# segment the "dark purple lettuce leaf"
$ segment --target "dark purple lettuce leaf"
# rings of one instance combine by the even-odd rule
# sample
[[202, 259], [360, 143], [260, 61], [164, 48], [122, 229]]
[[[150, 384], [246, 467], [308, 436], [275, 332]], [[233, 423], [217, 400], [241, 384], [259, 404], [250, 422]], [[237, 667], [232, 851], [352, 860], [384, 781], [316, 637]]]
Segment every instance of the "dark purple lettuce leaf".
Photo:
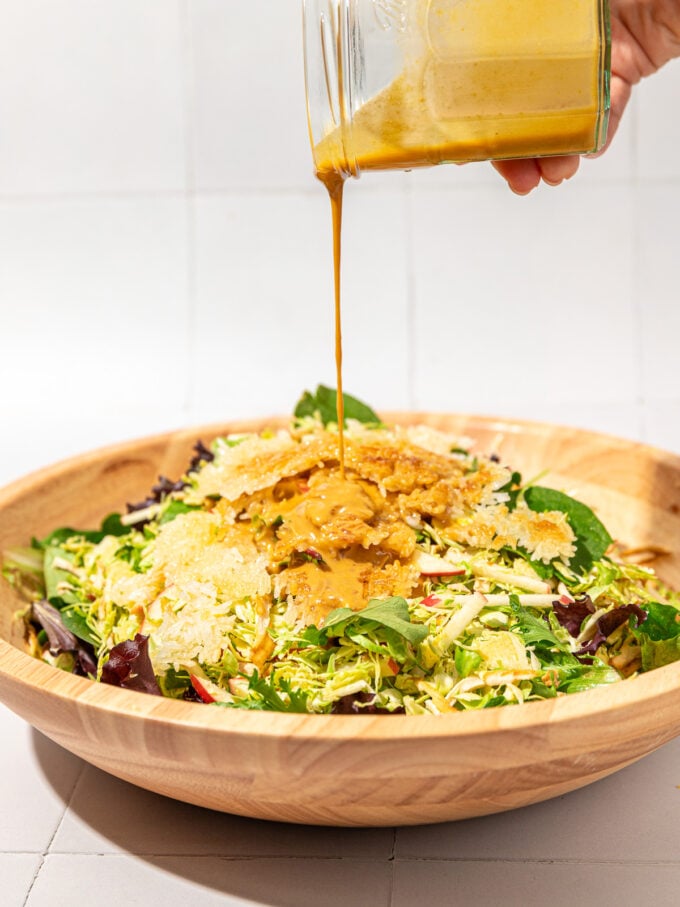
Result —
[[47, 635], [50, 653], [55, 656], [65, 652], [72, 652], [75, 658], [73, 673], [83, 676], [96, 675], [97, 665], [93, 647], [77, 638], [64, 624], [60, 611], [46, 600], [32, 603], [31, 617], [34, 622], [40, 625]]
[[214, 459], [214, 454], [203, 444], [202, 440], [199, 439], [194, 446], [195, 455], [190, 462], [188, 472], [194, 472], [199, 469], [201, 463], [211, 463]]
[[89, 651], [89, 647], [85, 644], [80, 643], [76, 652], [76, 664], [72, 673], [86, 677], [90, 676], [95, 678], [97, 671], [97, 661], [93, 653]]
[[47, 635], [50, 653], [56, 655], [65, 652], [75, 651], [78, 646], [78, 640], [75, 635], [64, 626], [59, 610], [44, 599], [32, 604], [32, 619], [40, 625]]
[[354, 693], [341, 697], [332, 704], [331, 712], [335, 714], [392, 714], [405, 713], [403, 708], [391, 710], [374, 705], [375, 695], [367, 692]]
[[101, 677], [102, 682], [130, 690], [147, 693], [154, 695], [163, 695], [154, 674], [148, 651], [148, 637], [138, 633], [133, 640], [126, 640], [113, 647], [110, 653], [108, 661], [103, 665]]
[[632, 616], [635, 620], [635, 627], [639, 627], [647, 618], [647, 614], [638, 604], [629, 604], [616, 607], [604, 614], [597, 620], [595, 633], [575, 655], [594, 654], [599, 646], [619, 627], [628, 621]]
[[132, 504], [127, 503], [127, 512], [130, 513], [145, 509], [155, 504], [159, 503], [172, 492], [183, 490], [187, 484], [184, 480], [180, 480], [173, 482], [163, 475], [159, 475], [157, 484], [152, 487], [150, 495], [143, 500]]
[[[127, 512], [131, 513], [143, 510], [155, 504], [160, 503], [171, 493], [181, 491], [189, 484], [183, 479], [174, 482], [165, 476], [159, 475], [157, 484], [152, 487], [150, 495], [142, 501], [127, 504]], [[204, 463], [208, 463], [214, 460], [214, 454], [199, 439], [194, 446], [194, 455], [190, 462], [187, 472], [195, 472]], [[141, 528], [146, 521], [141, 521], [134, 526]]]
[[553, 610], [560, 625], [566, 629], [572, 637], [578, 637], [584, 620], [596, 610], [589, 596], [586, 595], [566, 604], [559, 601], [553, 602]]
[[[633, 617], [636, 621], [635, 626], [639, 627], [647, 617], [647, 612], [635, 604], [628, 604], [614, 607], [603, 615], [596, 621], [594, 635], [575, 653], [576, 657], [588, 655], [594, 655], [599, 646], [620, 626]], [[573, 602], [565, 603], [559, 601], [553, 602], [553, 610], [558, 621], [574, 638], [578, 637], [584, 620], [597, 610], [589, 596], [585, 595]]]
[[204, 701], [196, 691], [192, 685], [189, 685], [184, 691], [181, 698], [185, 701], [199, 703], [204, 703]]

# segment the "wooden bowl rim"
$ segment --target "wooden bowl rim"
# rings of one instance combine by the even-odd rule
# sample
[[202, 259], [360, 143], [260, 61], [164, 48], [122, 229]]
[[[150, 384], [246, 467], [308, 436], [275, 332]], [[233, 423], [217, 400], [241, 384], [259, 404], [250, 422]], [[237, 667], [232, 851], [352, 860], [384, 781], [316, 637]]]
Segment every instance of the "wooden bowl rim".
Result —
[[[213, 734], [245, 735], [271, 738], [292, 736], [301, 741], [320, 737], [325, 740], [396, 743], [405, 738], [480, 737], [573, 722], [631, 708], [680, 689], [680, 661], [613, 685], [544, 701], [439, 716], [373, 715], [330, 715], [296, 714], [206, 707], [201, 704], [163, 698], [112, 687], [66, 673], [41, 662], [0, 638], [0, 680], [18, 683], [30, 691], [66, 701], [76, 701], [102, 712], [123, 715], [131, 720], [159, 722]], [[108, 457], [128, 455], [136, 448], [184, 439], [211, 438], [227, 432], [257, 430], [266, 425], [288, 425], [289, 417], [274, 416], [205, 424], [147, 436], [100, 447], [62, 460], [32, 472], [0, 488], [0, 510], [44, 483], [54, 481], [72, 470]], [[646, 444], [590, 430], [539, 421], [461, 413], [388, 411], [380, 414], [388, 422], [453, 418], [494, 431], [520, 433], [566, 432], [629, 450], [639, 450], [656, 462], [664, 462], [680, 471], [680, 456]]]

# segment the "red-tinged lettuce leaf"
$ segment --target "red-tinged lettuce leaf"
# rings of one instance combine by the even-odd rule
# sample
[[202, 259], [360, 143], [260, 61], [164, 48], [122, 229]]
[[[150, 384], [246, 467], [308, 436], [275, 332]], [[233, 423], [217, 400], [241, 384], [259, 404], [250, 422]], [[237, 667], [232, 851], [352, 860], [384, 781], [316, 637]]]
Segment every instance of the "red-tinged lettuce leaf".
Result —
[[634, 627], [639, 627], [647, 618], [647, 612], [636, 604], [629, 604], [615, 607], [601, 616], [595, 623], [596, 630], [592, 638], [575, 654], [579, 655], [594, 654], [599, 646], [619, 627], [631, 618], [635, 621]]
[[59, 610], [45, 600], [36, 602], [32, 606], [32, 619], [42, 627], [47, 635], [51, 655], [56, 655], [62, 652], [76, 651], [78, 645], [78, 641], [75, 635], [64, 626]]
[[155, 676], [148, 652], [148, 637], [138, 633], [133, 640], [126, 640], [113, 647], [110, 653], [108, 661], [103, 665], [101, 677], [102, 682], [130, 690], [147, 693], [154, 695], [163, 695]]
[[215, 457], [214, 453], [199, 439], [194, 446], [194, 455], [191, 460], [187, 472], [194, 472], [199, 470], [202, 464], [209, 463], [213, 461]]
[[589, 596], [586, 595], [566, 604], [558, 600], [553, 603], [553, 610], [556, 617], [561, 626], [565, 628], [570, 634], [574, 638], [579, 635], [584, 620], [595, 612], [595, 608]]
[[[147, 498], [135, 503], [127, 503], [128, 514], [141, 510], [146, 509], [154, 504], [160, 503], [170, 494], [181, 491], [189, 484], [184, 478], [174, 481], [165, 476], [159, 475], [157, 484], [152, 486], [150, 494]], [[204, 444], [199, 439], [194, 446], [194, 453], [186, 473], [196, 472], [201, 466], [214, 460], [214, 454]], [[136, 528], [140, 528], [149, 520], [143, 520], [134, 524]]]
[[374, 705], [375, 697], [374, 693], [364, 692], [360, 692], [341, 697], [332, 704], [331, 711], [334, 714], [340, 714], [344, 715], [357, 714], [403, 714], [405, 710], [401, 707], [392, 710]]
[[[648, 617], [647, 612], [636, 604], [616, 606], [604, 614], [596, 621], [594, 635], [575, 653], [577, 656], [594, 654], [599, 646], [620, 626], [633, 617], [635, 621], [635, 627], [639, 627]], [[597, 610], [589, 596], [585, 595], [567, 604], [559, 601], [553, 602], [553, 610], [558, 621], [574, 638], [579, 636], [584, 621]]]
[[73, 672], [82, 676], [96, 675], [97, 666], [93, 648], [76, 637], [64, 624], [61, 612], [46, 600], [33, 603], [31, 611], [32, 620], [39, 624], [47, 635], [50, 653], [55, 656], [65, 652], [74, 653], [75, 661]]

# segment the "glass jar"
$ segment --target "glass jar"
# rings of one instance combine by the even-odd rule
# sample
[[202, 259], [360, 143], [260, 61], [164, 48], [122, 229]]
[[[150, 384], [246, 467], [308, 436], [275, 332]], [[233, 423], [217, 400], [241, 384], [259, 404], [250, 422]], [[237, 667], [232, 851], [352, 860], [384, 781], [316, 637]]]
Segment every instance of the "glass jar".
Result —
[[311, 144], [318, 175], [359, 176], [362, 170], [405, 169], [442, 163], [594, 152], [605, 143], [609, 103], [609, 21], [607, 0], [303, 0], [307, 102]]

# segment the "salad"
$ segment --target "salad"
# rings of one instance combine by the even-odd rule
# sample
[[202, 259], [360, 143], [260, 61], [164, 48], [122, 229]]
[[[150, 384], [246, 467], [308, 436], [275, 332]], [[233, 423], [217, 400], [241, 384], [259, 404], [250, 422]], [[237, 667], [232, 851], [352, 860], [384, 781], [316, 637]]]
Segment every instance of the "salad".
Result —
[[649, 565], [634, 563], [589, 507], [566, 493], [526, 479], [495, 457], [471, 450], [470, 443], [425, 426], [385, 426], [369, 407], [346, 394], [345, 463], [339, 466], [335, 391], [322, 386], [301, 398], [289, 429], [219, 437], [208, 448], [199, 441], [186, 472], [178, 481], [161, 476], [148, 498], [106, 518], [98, 531], [62, 527], [27, 547], [4, 551], [4, 575], [28, 600], [23, 615], [28, 652], [55, 667], [127, 689], [232, 708], [263, 709], [287, 712], [440, 714], [548, 699], [616, 682], [680, 659], [680, 598], [660, 582]]

